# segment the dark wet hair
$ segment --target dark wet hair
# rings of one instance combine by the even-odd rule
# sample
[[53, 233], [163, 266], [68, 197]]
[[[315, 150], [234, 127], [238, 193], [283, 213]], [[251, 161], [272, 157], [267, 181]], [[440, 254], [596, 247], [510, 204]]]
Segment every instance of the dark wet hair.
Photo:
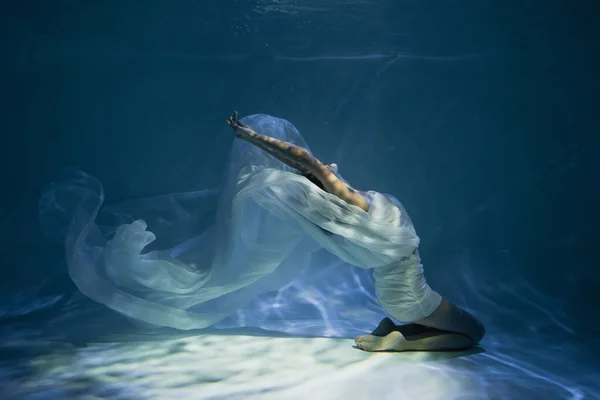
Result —
[[[307, 173], [305, 173], [300, 175], [305, 176], [308, 180], [323, 190], [325, 190], [323, 185], [321, 181], [319, 181], [313, 174]], [[324, 229], [320, 227], [318, 228], [325, 233], [325, 234], [329, 236], [333, 235], [333, 233]]]
[[313, 174], [307, 173], [301, 174], [304, 176], [311, 182], [317, 186], [321, 189], [324, 190], [324, 186], [321, 181], [319, 181]]

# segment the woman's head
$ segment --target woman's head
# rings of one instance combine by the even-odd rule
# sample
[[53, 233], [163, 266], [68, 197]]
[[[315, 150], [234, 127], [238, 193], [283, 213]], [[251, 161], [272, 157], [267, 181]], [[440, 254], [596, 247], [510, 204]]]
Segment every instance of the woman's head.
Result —
[[321, 182], [321, 181], [317, 179], [314, 175], [309, 173], [304, 173], [306, 174], [301, 174], [305, 177], [311, 182], [317, 186], [321, 189], [324, 190], [324, 186]]
[[[325, 191], [324, 186], [320, 180], [316, 178], [313, 174], [307, 173], [301, 175], [305, 176], [309, 181], [310, 181], [317, 186], [323, 190]], [[341, 178], [338, 172], [338, 168], [337, 164], [333, 163], [332, 163], [324, 165], [328, 168], [327, 169], [334, 173], [338, 178], [342, 179]]]

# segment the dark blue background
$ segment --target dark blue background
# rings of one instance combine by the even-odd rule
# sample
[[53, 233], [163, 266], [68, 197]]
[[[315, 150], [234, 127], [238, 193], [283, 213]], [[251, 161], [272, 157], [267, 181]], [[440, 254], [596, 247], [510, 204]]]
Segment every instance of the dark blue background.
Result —
[[568, 301], [574, 314], [592, 320], [600, 315], [594, 303], [600, 302], [600, 264], [597, 257], [600, 196], [597, 191], [599, 138], [598, 106], [599, 80], [598, 10], [592, 1], [364, 1], [356, 5], [313, 1], [282, 1], [276, 10], [270, 1], [22, 1], [4, 2], [0, 7], [0, 61], [1, 147], [0, 262], [3, 285], [15, 288], [56, 274], [67, 282], [61, 248], [41, 237], [37, 223], [37, 199], [44, 184], [57, 177], [63, 167], [78, 165], [104, 183], [109, 202], [129, 197], [217, 186], [232, 137], [222, 121], [235, 108], [243, 115], [263, 112], [289, 119], [299, 128], [318, 157], [339, 163], [342, 174], [356, 187], [392, 193], [405, 204], [422, 238], [423, 254], [447, 248], [507, 249], [523, 274], [546, 294]]

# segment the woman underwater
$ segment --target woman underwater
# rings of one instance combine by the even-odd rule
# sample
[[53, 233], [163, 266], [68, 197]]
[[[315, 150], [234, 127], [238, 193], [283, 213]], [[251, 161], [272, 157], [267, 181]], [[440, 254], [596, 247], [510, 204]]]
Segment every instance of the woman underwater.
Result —
[[313, 156], [296, 128], [288, 121], [266, 115], [253, 115], [238, 121], [237, 111], [226, 121], [237, 137], [230, 154], [227, 177], [219, 191], [216, 224], [200, 229], [197, 217], [214, 193], [202, 192], [167, 195], [102, 207], [104, 196], [99, 182], [85, 173], [76, 172], [63, 181], [51, 184], [43, 193], [40, 203], [40, 218], [44, 232], [65, 242], [69, 275], [83, 294], [132, 319], [154, 325], [185, 329], [200, 329], [214, 325], [243, 306], [255, 295], [281, 288], [307, 266], [314, 251], [325, 248], [344, 261], [360, 268], [373, 269], [377, 299], [383, 308], [402, 325], [397, 325], [389, 318], [383, 319], [373, 333], [355, 338], [356, 346], [367, 351], [446, 350], [474, 347], [484, 336], [484, 326], [473, 316], [433, 291], [425, 281], [418, 251], [419, 239], [405, 210], [396, 198], [372, 191], [362, 192], [351, 187], [339, 174], [335, 164], [325, 165]]

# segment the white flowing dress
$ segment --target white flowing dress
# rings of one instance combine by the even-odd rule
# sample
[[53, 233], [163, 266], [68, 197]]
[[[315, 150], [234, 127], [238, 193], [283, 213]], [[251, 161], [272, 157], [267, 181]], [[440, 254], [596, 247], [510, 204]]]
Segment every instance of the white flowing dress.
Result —
[[[104, 196], [100, 181], [78, 170], [69, 170], [65, 178], [48, 186], [40, 200], [40, 217], [43, 233], [64, 241], [69, 275], [83, 294], [130, 318], [150, 324], [185, 330], [205, 328], [216, 324], [260, 294], [278, 289], [289, 282], [305, 268], [316, 250], [324, 248], [346, 262], [360, 268], [373, 269], [377, 299], [386, 311], [401, 323], [415, 321], [433, 312], [442, 299], [425, 282], [418, 252], [419, 239], [406, 211], [394, 197], [371, 191], [364, 193], [371, 206], [368, 212], [351, 205], [324, 191], [270, 155], [246, 142], [235, 139], [231, 150], [226, 175], [219, 190], [171, 194], [129, 201], [110, 206], [103, 206]], [[262, 114], [245, 117], [242, 121], [260, 133], [308, 148], [298, 130], [286, 120]]]

